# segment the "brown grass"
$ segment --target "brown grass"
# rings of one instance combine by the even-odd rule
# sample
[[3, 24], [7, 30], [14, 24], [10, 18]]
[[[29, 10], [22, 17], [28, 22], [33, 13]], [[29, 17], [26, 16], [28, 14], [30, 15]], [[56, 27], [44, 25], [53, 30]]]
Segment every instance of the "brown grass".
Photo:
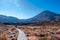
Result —
[[0, 40], [7, 40], [8, 36], [7, 33], [2, 33], [4, 34], [0, 35]]

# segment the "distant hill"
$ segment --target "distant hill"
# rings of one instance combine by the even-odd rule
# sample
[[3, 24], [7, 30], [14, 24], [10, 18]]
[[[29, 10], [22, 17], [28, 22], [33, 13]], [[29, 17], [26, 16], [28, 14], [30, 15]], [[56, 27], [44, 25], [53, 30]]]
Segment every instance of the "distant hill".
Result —
[[20, 19], [14, 17], [2, 15], [0, 15], [0, 23], [20, 23]]

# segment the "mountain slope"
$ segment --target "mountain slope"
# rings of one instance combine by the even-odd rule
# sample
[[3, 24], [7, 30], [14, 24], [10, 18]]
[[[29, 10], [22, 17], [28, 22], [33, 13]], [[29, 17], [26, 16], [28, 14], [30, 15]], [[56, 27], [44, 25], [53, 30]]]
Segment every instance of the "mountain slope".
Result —
[[29, 19], [30, 22], [48, 22], [46, 21], [51, 22], [60, 22], [60, 14], [58, 14], [51, 12], [47, 10], [45, 11], [44, 11], [34, 17]]

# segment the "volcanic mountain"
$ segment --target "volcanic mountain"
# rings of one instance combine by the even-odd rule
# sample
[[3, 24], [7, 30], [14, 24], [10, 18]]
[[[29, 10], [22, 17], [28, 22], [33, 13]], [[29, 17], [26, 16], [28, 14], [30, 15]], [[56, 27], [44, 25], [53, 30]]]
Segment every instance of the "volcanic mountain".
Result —
[[40, 13], [34, 17], [33, 17], [29, 19], [28, 18], [29, 22], [60, 22], [60, 14], [57, 14], [53, 12], [47, 10], [45, 11], [44, 11]]

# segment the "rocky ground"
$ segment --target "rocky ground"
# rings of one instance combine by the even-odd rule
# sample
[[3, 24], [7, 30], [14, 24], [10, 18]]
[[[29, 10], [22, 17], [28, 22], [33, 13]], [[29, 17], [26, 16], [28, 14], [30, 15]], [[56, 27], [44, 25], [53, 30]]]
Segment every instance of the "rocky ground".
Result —
[[[60, 40], [60, 25], [47, 25], [41, 26], [43, 25], [39, 26], [27, 25], [20, 25], [22, 26], [17, 26], [18, 28], [24, 31], [28, 38], [28, 40]], [[18, 31], [15, 29], [15, 25], [0, 25], [0, 40], [2, 40], [1, 37], [2, 39], [5, 34], [7, 36], [3, 38], [8, 38], [8, 40], [11, 40], [9, 39], [13, 40], [17, 40]]]

